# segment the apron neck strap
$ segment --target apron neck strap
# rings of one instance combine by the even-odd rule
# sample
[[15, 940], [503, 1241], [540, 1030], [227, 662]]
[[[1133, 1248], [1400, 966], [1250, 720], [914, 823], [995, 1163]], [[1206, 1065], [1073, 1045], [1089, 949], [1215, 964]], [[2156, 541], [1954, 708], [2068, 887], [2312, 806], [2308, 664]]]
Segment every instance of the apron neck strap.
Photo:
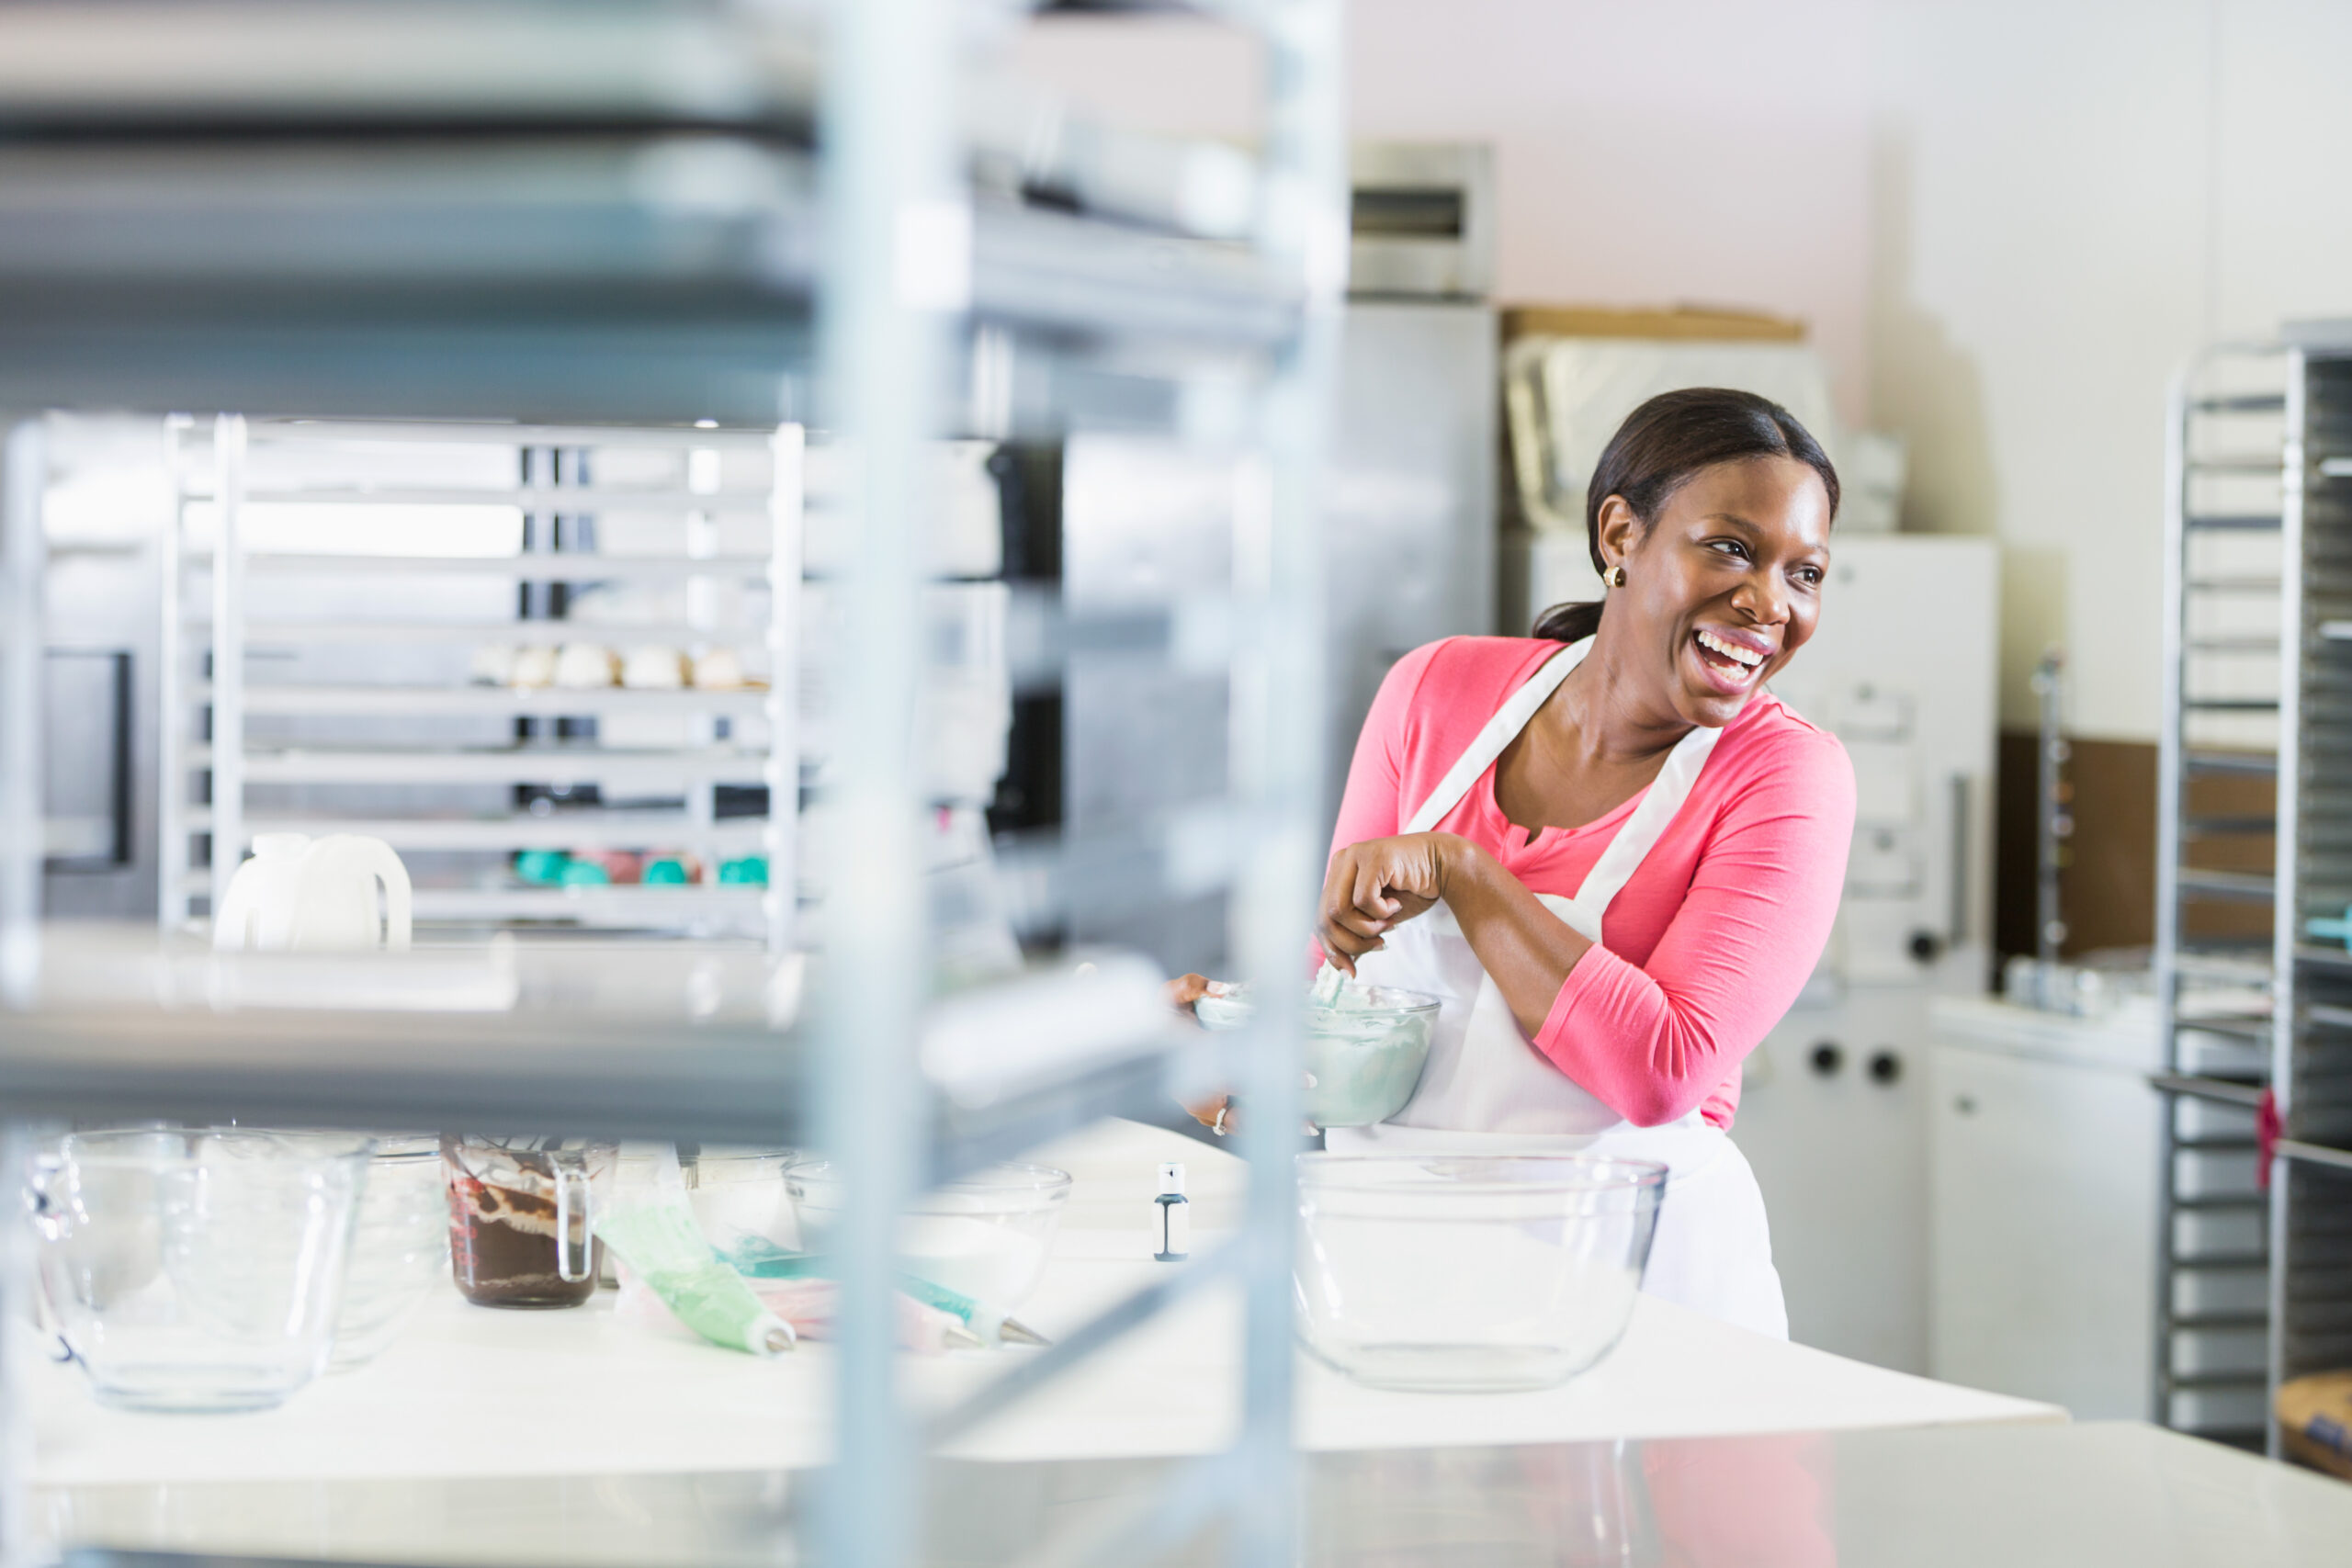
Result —
[[1660, 838], [1689, 796], [1707, 760], [1724, 730], [1700, 725], [1684, 736], [1670, 750], [1657, 777], [1591, 868], [1575, 897], [1576, 905], [1589, 915], [1597, 931], [1606, 909]]
[[[1687, 734], [1672, 748], [1655, 780], [1591, 868], [1572, 903], [1581, 919], [1563, 917], [1591, 940], [1598, 942], [1603, 915], [1685, 803], [1723, 730], [1701, 726]], [[1400, 830], [1406, 833], [1428, 832], [1452, 810], [1589, 651], [1591, 637], [1564, 647], [1509, 697]]]
[[1568, 645], [1550, 659], [1502, 705], [1400, 831], [1409, 834], [1430, 831], [1453, 807], [1522, 729], [1590, 649], [1591, 637]]

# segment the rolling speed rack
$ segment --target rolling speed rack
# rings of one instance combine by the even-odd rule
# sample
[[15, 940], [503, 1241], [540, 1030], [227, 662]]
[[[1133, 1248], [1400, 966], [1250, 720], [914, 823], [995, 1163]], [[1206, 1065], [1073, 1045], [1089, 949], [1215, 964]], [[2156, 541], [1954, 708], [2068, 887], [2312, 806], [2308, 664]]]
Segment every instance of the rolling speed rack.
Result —
[[[766, 809], [799, 799], [797, 732], [801, 433], [266, 419], [172, 422], [175, 501], [164, 547], [163, 922], [187, 926], [261, 833], [364, 833], [385, 840], [421, 873], [414, 905], [419, 922], [664, 931], [790, 942], [797, 809]], [[616, 879], [597, 852], [620, 852], [633, 874]]]
[[2161, 780], [2157, 979], [2170, 1066], [2155, 1081], [2166, 1102], [2157, 1289], [2156, 1416], [2170, 1426], [2276, 1451], [2270, 1404], [2283, 1380], [2352, 1364], [2352, 325], [2318, 322], [2287, 329], [2279, 344], [2228, 346], [2201, 356], [2175, 384], [2169, 450], [2165, 724]]

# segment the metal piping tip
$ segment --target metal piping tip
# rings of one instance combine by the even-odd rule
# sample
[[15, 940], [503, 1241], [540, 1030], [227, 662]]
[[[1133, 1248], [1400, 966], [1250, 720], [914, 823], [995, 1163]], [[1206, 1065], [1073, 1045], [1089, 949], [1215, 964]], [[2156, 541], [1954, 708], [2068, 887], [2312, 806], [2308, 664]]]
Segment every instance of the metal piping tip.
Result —
[[943, 1344], [946, 1348], [962, 1349], [986, 1348], [986, 1341], [978, 1334], [964, 1325], [952, 1322], [944, 1326]]
[[1008, 1317], [1003, 1320], [999, 1331], [1000, 1338], [1005, 1342], [1036, 1346], [1049, 1346], [1052, 1341], [1017, 1320]]

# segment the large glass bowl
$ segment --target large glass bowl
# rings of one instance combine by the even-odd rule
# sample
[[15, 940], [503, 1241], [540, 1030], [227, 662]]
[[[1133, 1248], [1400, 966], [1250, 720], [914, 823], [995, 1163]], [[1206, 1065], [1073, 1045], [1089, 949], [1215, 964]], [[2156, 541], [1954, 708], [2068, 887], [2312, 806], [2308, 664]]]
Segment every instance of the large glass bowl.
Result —
[[786, 1171], [802, 1157], [797, 1151], [784, 1148], [707, 1145], [681, 1163], [689, 1205], [706, 1238], [729, 1259], [756, 1257], [772, 1250], [797, 1251], [803, 1243], [786, 1184]]
[[[772, 1146], [705, 1145], [674, 1151], [668, 1145], [624, 1144], [618, 1157], [614, 1180], [618, 1190], [635, 1193], [650, 1190], [661, 1182], [662, 1168], [674, 1159], [689, 1207], [705, 1238], [731, 1264], [747, 1268], [782, 1253], [799, 1252], [803, 1244], [784, 1177], [789, 1167], [805, 1157], [797, 1149]], [[600, 1248], [599, 1285], [616, 1289], [618, 1258], [611, 1248]]]
[[353, 1229], [368, 1173], [369, 1145], [353, 1137], [230, 1129], [107, 1131], [73, 1134], [36, 1158], [26, 1179], [42, 1287], [57, 1328], [102, 1403], [140, 1411], [210, 1412], [264, 1409], [277, 1404], [318, 1375], [328, 1360]]
[[[1001, 1163], [981, 1168], [918, 1197], [901, 1218], [899, 1247], [902, 1265], [910, 1274], [1004, 1313], [1013, 1312], [1027, 1300], [1041, 1277], [1073, 1181], [1068, 1172], [1037, 1165]], [[806, 1246], [824, 1251], [842, 1211], [842, 1182], [831, 1162], [812, 1161], [792, 1167], [786, 1177]]]
[[[1381, 1122], [1398, 1113], [1412, 1097], [1424, 1068], [1440, 1005], [1436, 998], [1396, 987], [1350, 986], [1340, 1005], [1322, 1005], [1310, 1000], [1303, 1005], [1304, 1114], [1319, 1127], [1359, 1127]], [[1250, 1021], [1255, 1010], [1245, 987], [1199, 998], [1194, 1015], [1204, 1027], [1215, 1030], [1238, 1029]]]
[[1634, 1304], [1667, 1179], [1667, 1167], [1654, 1162], [1575, 1155], [1442, 1156], [1423, 1154], [1320, 1155], [1298, 1156], [1300, 1237], [1294, 1270], [1301, 1335], [1309, 1350], [1337, 1370], [1371, 1386], [1412, 1391], [1473, 1392], [1541, 1389], [1563, 1382], [1600, 1362], [1622, 1337]]
[[448, 1278], [449, 1216], [438, 1136], [420, 1134], [378, 1137], [359, 1201], [328, 1371], [348, 1371], [370, 1362], [396, 1338], [419, 1304]]

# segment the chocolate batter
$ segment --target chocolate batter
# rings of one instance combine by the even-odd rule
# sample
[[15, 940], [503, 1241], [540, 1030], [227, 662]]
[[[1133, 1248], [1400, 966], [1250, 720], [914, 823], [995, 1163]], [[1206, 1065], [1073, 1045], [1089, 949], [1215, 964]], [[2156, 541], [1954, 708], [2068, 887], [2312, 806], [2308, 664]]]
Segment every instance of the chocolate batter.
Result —
[[[594, 1293], [601, 1243], [590, 1242], [588, 1267], [578, 1280], [560, 1278], [556, 1200], [557, 1155], [526, 1145], [502, 1146], [482, 1139], [444, 1135], [442, 1147], [450, 1213], [453, 1274], [460, 1292], [475, 1304], [507, 1307], [562, 1307], [582, 1304]], [[575, 1236], [586, 1226], [587, 1215], [574, 1216]], [[561, 1156], [569, 1161], [581, 1157], [576, 1147]]]

